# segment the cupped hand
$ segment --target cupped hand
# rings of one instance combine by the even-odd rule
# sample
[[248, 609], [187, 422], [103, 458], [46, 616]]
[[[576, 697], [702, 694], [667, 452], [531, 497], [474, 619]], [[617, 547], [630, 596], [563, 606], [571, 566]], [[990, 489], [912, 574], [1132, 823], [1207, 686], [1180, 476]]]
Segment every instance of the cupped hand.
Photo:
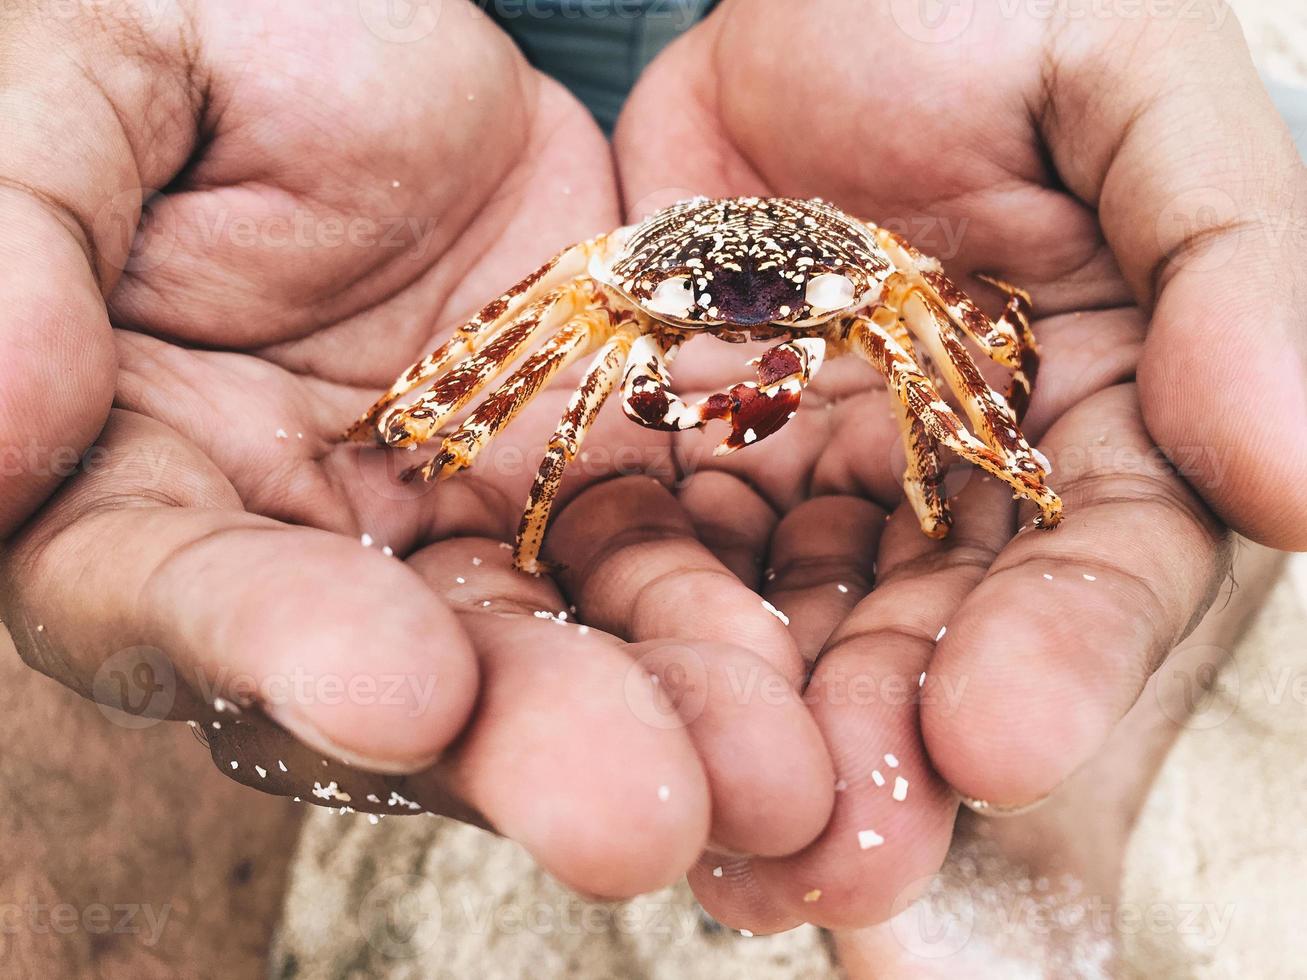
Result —
[[[224, 772], [263, 790], [384, 814], [427, 808], [482, 822], [516, 839], [569, 885], [607, 897], [648, 890], [682, 875], [709, 841], [741, 853], [788, 854], [813, 839], [830, 814], [833, 776], [821, 737], [796, 692], [798, 653], [780, 623], [705, 550], [673, 497], [650, 479], [610, 480], [613, 464], [580, 467], [572, 492], [595, 481], [558, 530], [574, 566], [560, 584], [514, 573], [507, 549], [537, 459], [567, 397], [566, 384], [546, 393], [475, 474], [439, 487], [403, 485], [396, 475], [413, 458], [339, 443], [339, 433], [397, 373], [432, 347], [446, 329], [569, 242], [614, 228], [621, 216], [609, 149], [578, 103], [528, 67], [505, 36], [464, 0], [444, 0], [396, 22], [383, 2], [333, 7], [234, 3], [109, 7], [75, 20], [33, 7], [5, 28], [7, 137], [0, 167], [0, 243], [5, 259], [0, 437], [11, 454], [2, 500], [4, 618], [26, 660], [55, 679], [131, 714], [193, 721]], [[731, 682], [758, 685], [766, 700], [731, 698]], [[99, 438], [61, 488], [62, 469]], [[610, 461], [616, 448], [597, 432], [594, 447]], [[577, 626], [568, 601], [598, 630]]]
[[[931, 8], [908, 2], [730, 0], [650, 68], [625, 110], [615, 141], [625, 198], [637, 212], [690, 194], [819, 196], [904, 234], [994, 312], [994, 297], [972, 274], [994, 273], [1033, 291], [1044, 363], [1025, 428], [1054, 466], [1049, 482], [1066, 500], [1066, 522], [1043, 533], [994, 481], [958, 468], [949, 477], [957, 524], [944, 542], [924, 539], [898, 489], [903, 463], [884, 387], [848, 357], [825, 366], [790, 425], [758, 446], [716, 462], [694, 434], [678, 450], [695, 464], [680, 499], [725, 560], [788, 615], [804, 656], [817, 660], [807, 698], [832, 750], [839, 780], [835, 815], [819, 840], [799, 855], [777, 860], [705, 859], [690, 877], [709, 911], [734, 926], [774, 930], [806, 919], [837, 928], [885, 919], [917, 894], [946, 851], [959, 792], [990, 812], [1037, 802], [1094, 754], [1143, 689], [1144, 681], [1210, 605], [1227, 570], [1231, 528], [1274, 548], [1307, 548], [1307, 473], [1303, 306], [1307, 298], [1307, 173], [1255, 75], [1234, 18], [1220, 5], [1154, 17], [1101, 10], [1080, 18], [981, 1]], [[738, 349], [705, 341], [687, 347], [675, 366], [685, 390], [711, 390], [747, 375]]]

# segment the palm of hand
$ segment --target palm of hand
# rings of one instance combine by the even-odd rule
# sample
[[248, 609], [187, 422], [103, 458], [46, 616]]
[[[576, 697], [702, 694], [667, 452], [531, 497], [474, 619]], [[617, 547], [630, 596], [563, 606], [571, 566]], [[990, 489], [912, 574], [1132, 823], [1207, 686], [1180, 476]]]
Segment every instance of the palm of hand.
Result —
[[[846, 788], [819, 842], [794, 858], [703, 862], [692, 880], [722, 921], [769, 929], [810, 917], [837, 926], [885, 916], [910, 880], [934, 870], [947, 843], [955, 798], [936, 770], [964, 791], [1020, 802], [1043, 791], [1092, 747], [1138, 690], [1083, 677], [1086, 661], [1137, 679], [1203, 604], [1221, 567], [1220, 532], [1185, 484], [1155, 465], [1132, 384], [1144, 326], [1091, 211], [1055, 186], [1029, 116], [1041, 83], [1036, 40], [1000, 23], [927, 59], [888, 30], [832, 52], [823, 25], [861, 23], [865, 8], [827, 0], [796, 28], [783, 4], [729, 5], [651, 71], [618, 136], [627, 204], [694, 193], [820, 195], [899, 230], [946, 260], [953, 275], [996, 270], [1036, 291], [1046, 366], [1027, 428], [1059, 468], [1052, 481], [1080, 517], [1053, 536], [1012, 536], [1016, 512], [992, 481], [961, 477], [953, 541], [927, 543], [903, 511], [885, 525], [899, 479], [887, 402], [855, 365], [829, 364], [790, 425], [763, 445], [715, 465], [702, 434], [667, 441], [608, 413], [586, 444], [598, 463], [580, 467], [547, 545], [570, 564], [557, 581], [521, 579], [495, 544], [511, 531], [537, 456], [568, 392], [567, 378], [538, 400], [472, 474], [437, 489], [399, 487], [393, 474], [411, 459], [334, 446], [333, 436], [458, 313], [477, 306], [559, 245], [615, 226], [617, 201], [602, 144], [577, 107], [528, 71], [478, 19], [465, 43], [384, 46], [371, 70], [414, 88], [362, 87], [367, 104], [314, 108], [337, 68], [358, 65], [349, 30], [292, 93], [258, 90], [255, 71], [209, 93], [231, 98], [200, 158], [152, 209], [146, 249], [111, 298], [122, 370], [117, 414], [103, 441], [110, 464], [77, 480], [28, 532], [13, 555], [35, 559], [20, 605], [31, 623], [70, 607], [69, 582], [116, 598], [30, 645], [46, 671], [77, 686], [129, 636], [164, 647], [206, 690], [174, 711], [195, 716], [232, 671], [263, 680], [307, 667], [318, 677], [428, 678], [399, 698], [269, 703], [270, 713], [305, 744], [259, 726], [227, 726], [212, 747], [252, 786], [303, 795], [321, 753], [414, 778], [323, 768], [359, 809], [395, 790], [429, 807], [494, 824], [579, 889], [616, 896], [672, 879], [710, 839], [733, 852], [783, 856], [810, 840], [828, 816], [836, 780], [811, 719], [792, 696], [808, 660], [823, 651], [808, 697]], [[701, 341], [676, 366], [681, 390], [717, 390], [743, 376], [740, 349]], [[615, 469], [641, 471], [681, 472], [675, 497], [648, 479], [614, 480], [575, 492]], [[917, 81], [911, 106], [883, 97], [878, 63]], [[599, 634], [537, 619], [573, 601]], [[925, 754], [915, 698], [899, 690], [928, 668]], [[968, 89], [974, 54], [1013, 68]], [[647, 683], [649, 674], [690, 680], [670, 706]], [[867, 777], [908, 779], [911, 808]], [[410, 560], [396, 563], [357, 543], [363, 531]], [[307, 215], [309, 246], [285, 248], [297, 214]], [[521, 92], [488, 84], [488, 64], [521, 80]], [[792, 618], [786, 632], [750, 589], [760, 589]], [[462, 738], [433, 768], [425, 768], [470, 716]], [[773, 36], [792, 38], [786, 60], [769, 57]], [[869, 826], [896, 846], [861, 849]], [[1184, 570], [1161, 588], [1150, 581], [1167, 564]], [[410, 247], [387, 250], [380, 238], [397, 230]], [[1056, 603], [1031, 602], [1038, 588], [1058, 589]], [[1082, 196], [1093, 178], [1062, 172]], [[290, 762], [287, 778], [265, 764], [274, 755]], [[132, 608], [131, 631], [110, 619]]]
[[[1050, 482], [1067, 500], [1068, 521], [1048, 535], [1017, 528], [1026, 517], [991, 480], [955, 470], [948, 483], [958, 521], [949, 541], [927, 542], [906, 505], [898, 506], [902, 459], [884, 391], [861, 366], [835, 361], [812, 384], [796, 419], [764, 444], [718, 463], [707, 457], [692, 504], [706, 526], [726, 527], [719, 553], [787, 615], [805, 658], [819, 658], [806, 694], [831, 749], [841, 788], [832, 820], [814, 846], [784, 860], [705, 860], [691, 879], [706, 907], [725, 922], [772, 930], [806, 919], [837, 927], [884, 919], [917, 893], [948, 847], [957, 790], [977, 799], [1020, 805], [1046, 794], [1092, 753], [1137, 696], [1148, 673], [1206, 609], [1227, 566], [1226, 533], [1199, 497], [1236, 514], [1217, 461], [1219, 434], [1178, 447], [1174, 377], [1187, 358], [1153, 359], [1136, 385], [1149, 315], [1133, 298], [1142, 290], [1171, 288], [1171, 312], [1193, 298], [1180, 285], [1231, 262], [1232, 248], [1214, 228], [1184, 224], [1203, 189], [1155, 207], [1146, 226], [1121, 230], [1119, 185], [1105, 185], [1110, 158], [1096, 150], [1119, 112], [1109, 88], [1069, 133], [1053, 115], [1082, 92], [1065, 79], [1060, 103], [1052, 94], [1058, 58], [1051, 25], [982, 7], [948, 45], [916, 44], [893, 9], [829, 0], [797, 13], [786, 3], [729, 4], [652, 67], [633, 96], [616, 136], [619, 165], [628, 202], [704, 194], [819, 197], [902, 232], [982, 302], [988, 294], [970, 274], [987, 271], [1032, 289], [1044, 365], [1024, 428], [1054, 463]], [[739, 375], [728, 347], [708, 360], [696, 344], [677, 363], [679, 379], [707, 391]], [[1145, 427], [1144, 415], [1171, 438], [1169, 463]], [[891, 790], [901, 775], [911, 788], [906, 808]], [[1092, 199], [1111, 221], [1111, 248]], [[1124, 152], [1121, 170], [1144, 169]], [[1175, 332], [1163, 316], [1151, 331]]]
[[[515, 574], [505, 550], [538, 455], [568, 393], [566, 383], [545, 394], [471, 477], [438, 488], [402, 486], [395, 474], [412, 459], [338, 444], [340, 430], [408, 363], [431, 348], [447, 325], [562, 245], [619, 224], [616, 187], [604, 142], [580, 106], [525, 65], [507, 40], [470, 7], [449, 7], [435, 36], [414, 46], [379, 44], [343, 13], [310, 55], [290, 66], [262, 44], [323, 27], [299, 15], [210, 55], [203, 147], [151, 202], [109, 301], [120, 371], [113, 414], [95, 459], [14, 542], [13, 621], [30, 624], [23, 654], [48, 674], [100, 697], [98, 669], [126, 649], [158, 648], [172, 664], [168, 714], [200, 721], [220, 770], [259, 789], [387, 814], [414, 805], [488, 824], [519, 841], [561, 879], [590, 894], [631, 895], [675, 880], [712, 837], [733, 849], [785, 854], [815, 835], [829, 811], [832, 779], [821, 739], [792, 689], [747, 713], [736, 711], [722, 683], [679, 714], [650, 676], [706, 678], [734, 668], [766, 681], [776, 669], [726, 640], [741, 621], [758, 646], [794, 655], [781, 626], [711, 561], [665, 492], [645, 480], [609, 482], [578, 507], [574, 575], [571, 586], [603, 633], [540, 618], [569, 604], [554, 582]], [[674, 608], [698, 560], [700, 575], [740, 614], [710, 630]], [[766, 797], [803, 786], [799, 805], [767, 822], [752, 819]], [[190, 150], [184, 128], [151, 151], [180, 165]], [[109, 231], [136, 191], [115, 193], [93, 224]], [[604, 523], [646, 528], [623, 545], [605, 539]], [[281, 727], [229, 710], [249, 697]], [[687, 570], [662, 588], [647, 579], [658, 564]], [[340, 72], [361, 73], [371, 84], [335, 86]], [[280, 69], [231, 72], [231, 65], [271, 64]], [[726, 766], [743, 743], [750, 763]]]

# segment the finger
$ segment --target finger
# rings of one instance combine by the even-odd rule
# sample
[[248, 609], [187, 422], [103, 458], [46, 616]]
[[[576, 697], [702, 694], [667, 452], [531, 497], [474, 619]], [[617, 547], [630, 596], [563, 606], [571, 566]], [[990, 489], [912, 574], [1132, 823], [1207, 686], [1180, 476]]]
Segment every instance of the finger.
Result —
[[[827, 823], [833, 802], [834, 776], [822, 736], [793, 684], [766, 662], [739, 647], [703, 641], [689, 644], [654, 641], [631, 647], [636, 669], [669, 697], [699, 753], [708, 778], [713, 800], [711, 846], [734, 854], [781, 855], [793, 853], [811, 842]], [[662, 719], [650, 718], [652, 724], [664, 723]]]
[[880, 582], [830, 637], [817, 663], [804, 697], [827, 742], [835, 764], [835, 812], [820, 837], [802, 852], [781, 860], [701, 861], [689, 878], [702, 904], [719, 921], [758, 932], [783, 929], [805, 920], [835, 927], [878, 921], [917, 887], [918, 879], [934, 871], [948, 844], [957, 797], [932, 771], [920, 738], [919, 706], [921, 699], [938, 696], [934, 687], [923, 691], [919, 683], [941, 625], [982, 573], [987, 562], [1010, 533], [1013, 510], [1007, 492], [994, 481], [975, 480], [955, 500], [956, 527], [948, 540], [925, 539], [910, 508], [902, 506], [885, 526], [880, 541]]
[[354, 540], [245, 514], [233, 490], [190, 445], [151, 419], [118, 412], [100, 442], [100, 465], [78, 476], [4, 555], [5, 616], [20, 625], [14, 635], [28, 661], [83, 694], [102, 696], [99, 671], [117, 652], [143, 647], [156, 649], [176, 671], [176, 686], [209, 702], [219, 695], [234, 701], [254, 701], [298, 738], [331, 757], [382, 771], [403, 772], [426, 768], [459, 732], [469, 715], [476, 692], [476, 665], [465, 637], [453, 616], [410, 568]]
[[1054, 479], [1067, 504], [1068, 519], [1054, 531], [1019, 533], [952, 619], [930, 666], [930, 680], [961, 692], [955, 705], [925, 704], [922, 722], [931, 757], [941, 774], [964, 795], [998, 806], [1024, 805], [1045, 796], [1096, 750], [1137, 697], [1149, 675], [1210, 604], [1229, 562], [1228, 536], [1184, 482], [1157, 454], [1139, 416], [1135, 388], [1127, 384], [1103, 391], [1059, 420], [1041, 445], [1054, 464]]
[[1135, 294], [1154, 310], [1150, 332], [1139, 371], [1141, 405], [1150, 433], [1175, 460], [1188, 459], [1186, 475], [1207, 502], [1234, 528], [1274, 548], [1307, 548], [1307, 455], [1302, 442], [1307, 420], [1307, 340], [1302, 311], [1307, 295], [1307, 170], [1251, 63], [1235, 17], [1225, 16], [1215, 25], [1184, 18], [1104, 19], [1095, 25], [1098, 35], [1065, 31], [1052, 58], [1059, 66], [1043, 118], [1058, 171], [1077, 194], [1098, 204], [1103, 229]]
[[[822, 738], [793, 684], [763, 660], [736, 646], [712, 642], [655, 640], [624, 649], [632, 662], [624, 682], [631, 710], [643, 723], [659, 728], [682, 728], [688, 733], [705, 771], [712, 799], [711, 838], [715, 845], [739, 853], [786, 854], [805, 846], [820, 832], [830, 813], [833, 776]], [[548, 660], [556, 647], [571, 645], [575, 638], [601, 633], [571, 621], [563, 598], [548, 577], [524, 576], [513, 568], [511, 552], [495, 542], [469, 538], [442, 542], [421, 551], [415, 561], [427, 580], [452, 605], [472, 612], [513, 613], [539, 620], [537, 656]], [[654, 713], [647, 712], [646, 690], [655, 687]]]
[[[100, 20], [51, 18], [34, 7], [13, 12], [0, 43], [0, 58], [11, 73], [4, 92], [5, 148], [0, 167], [0, 259], [6, 271], [0, 293], [0, 448], [0, 537], [10, 532], [69, 474], [106, 419], [113, 394], [114, 356], [103, 294], [112, 288], [129, 257], [141, 201], [141, 181], [165, 182], [184, 161], [194, 135], [186, 83], [169, 43], [133, 46], [148, 55], [126, 54], [99, 29]], [[111, 58], [115, 70], [103, 70]]]
[[[501, 833], [523, 845], [550, 873], [581, 892], [611, 898], [624, 897], [666, 886], [683, 874], [707, 842], [711, 805], [707, 778], [683, 724], [651, 725], [647, 719], [666, 717], [661, 692], [634, 668], [618, 639], [582, 625], [482, 607], [474, 590], [515, 576], [509, 562], [495, 556], [476, 568], [482, 577], [467, 583], [470, 601], [460, 619], [478, 649], [482, 683], [478, 712], [461, 741], [433, 773], [410, 780], [415, 800], [424, 801], [429, 793], [453, 793]], [[409, 560], [433, 584], [444, 581], [452, 566], [461, 566], [467, 543], [449, 542], [423, 549]], [[551, 586], [539, 581], [516, 587], [527, 608], [551, 604]]]
[[559, 516], [546, 541], [547, 557], [567, 563], [559, 578], [584, 622], [636, 642], [651, 639], [715, 640], [738, 645], [759, 655], [797, 684], [804, 667], [781, 617], [720, 563], [694, 535], [694, 527], [670, 493], [654, 480], [633, 477], [609, 481], [584, 491]]
[[714, 556], [746, 585], [755, 590], [761, 587], [769, 539], [776, 524], [776, 514], [764, 498], [743, 482], [727, 473], [709, 470], [693, 474], [682, 483], [677, 492], [677, 499], [692, 522], [697, 537]]
[[887, 515], [879, 506], [857, 497], [817, 497], [788, 512], [773, 537], [764, 596], [790, 617], [789, 627], [805, 660], [814, 661], [834, 629], [871, 590], [875, 576], [875, 555]]

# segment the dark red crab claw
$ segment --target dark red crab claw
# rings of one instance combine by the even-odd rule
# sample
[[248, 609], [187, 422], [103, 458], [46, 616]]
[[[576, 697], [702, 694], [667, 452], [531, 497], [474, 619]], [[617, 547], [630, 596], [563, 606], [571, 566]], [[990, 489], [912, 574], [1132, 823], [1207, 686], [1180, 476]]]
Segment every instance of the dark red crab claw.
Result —
[[756, 362], [758, 381], [737, 384], [726, 393], [710, 396], [703, 405], [704, 418], [725, 419], [731, 424], [731, 432], [714, 450], [714, 455], [723, 456], [760, 441], [780, 429], [797, 413], [804, 387], [820, 365], [823, 346], [820, 341], [802, 340], [787, 342], [767, 350]]

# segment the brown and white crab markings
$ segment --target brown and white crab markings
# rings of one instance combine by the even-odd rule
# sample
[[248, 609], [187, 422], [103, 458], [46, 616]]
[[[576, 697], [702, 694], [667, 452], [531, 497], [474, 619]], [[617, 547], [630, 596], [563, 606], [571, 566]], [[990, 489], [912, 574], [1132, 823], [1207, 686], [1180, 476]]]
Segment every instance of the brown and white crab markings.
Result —
[[[993, 474], [1040, 508], [1039, 526], [1052, 527], [1062, 519], [1062, 502], [1044, 482], [1048, 465], [1018, 429], [1039, 366], [1028, 294], [997, 279], [987, 280], [1008, 296], [1002, 316], [993, 322], [944, 274], [939, 264], [890, 231], [859, 221], [821, 200], [701, 198], [677, 203], [639, 224], [572, 246], [485, 307], [432, 354], [411, 367], [350, 429], [346, 437], [414, 448], [434, 436], [521, 355], [536, 349], [442, 441], [436, 456], [408, 475], [441, 480], [471, 465], [479, 453], [559, 371], [590, 352], [594, 355], [544, 455], [518, 532], [514, 563], [526, 572], [545, 569], [538, 558], [552, 503], [564, 473], [603, 403], [620, 383], [624, 412], [641, 426], [682, 431], [724, 419], [731, 429], [716, 453], [728, 453], [766, 438], [795, 416], [803, 390], [827, 357], [851, 352], [881, 372], [895, 401], [907, 455], [904, 488], [926, 534], [941, 538], [952, 523], [941, 489], [941, 451], [948, 450]], [[699, 332], [732, 341], [780, 340], [755, 362], [757, 378], [690, 404], [671, 391], [668, 365], [680, 346]], [[1003, 395], [987, 386], [962, 341], [964, 336], [1013, 373], [1011, 388]], [[939, 375], [952, 391], [972, 427], [969, 431], [930, 378]]]

